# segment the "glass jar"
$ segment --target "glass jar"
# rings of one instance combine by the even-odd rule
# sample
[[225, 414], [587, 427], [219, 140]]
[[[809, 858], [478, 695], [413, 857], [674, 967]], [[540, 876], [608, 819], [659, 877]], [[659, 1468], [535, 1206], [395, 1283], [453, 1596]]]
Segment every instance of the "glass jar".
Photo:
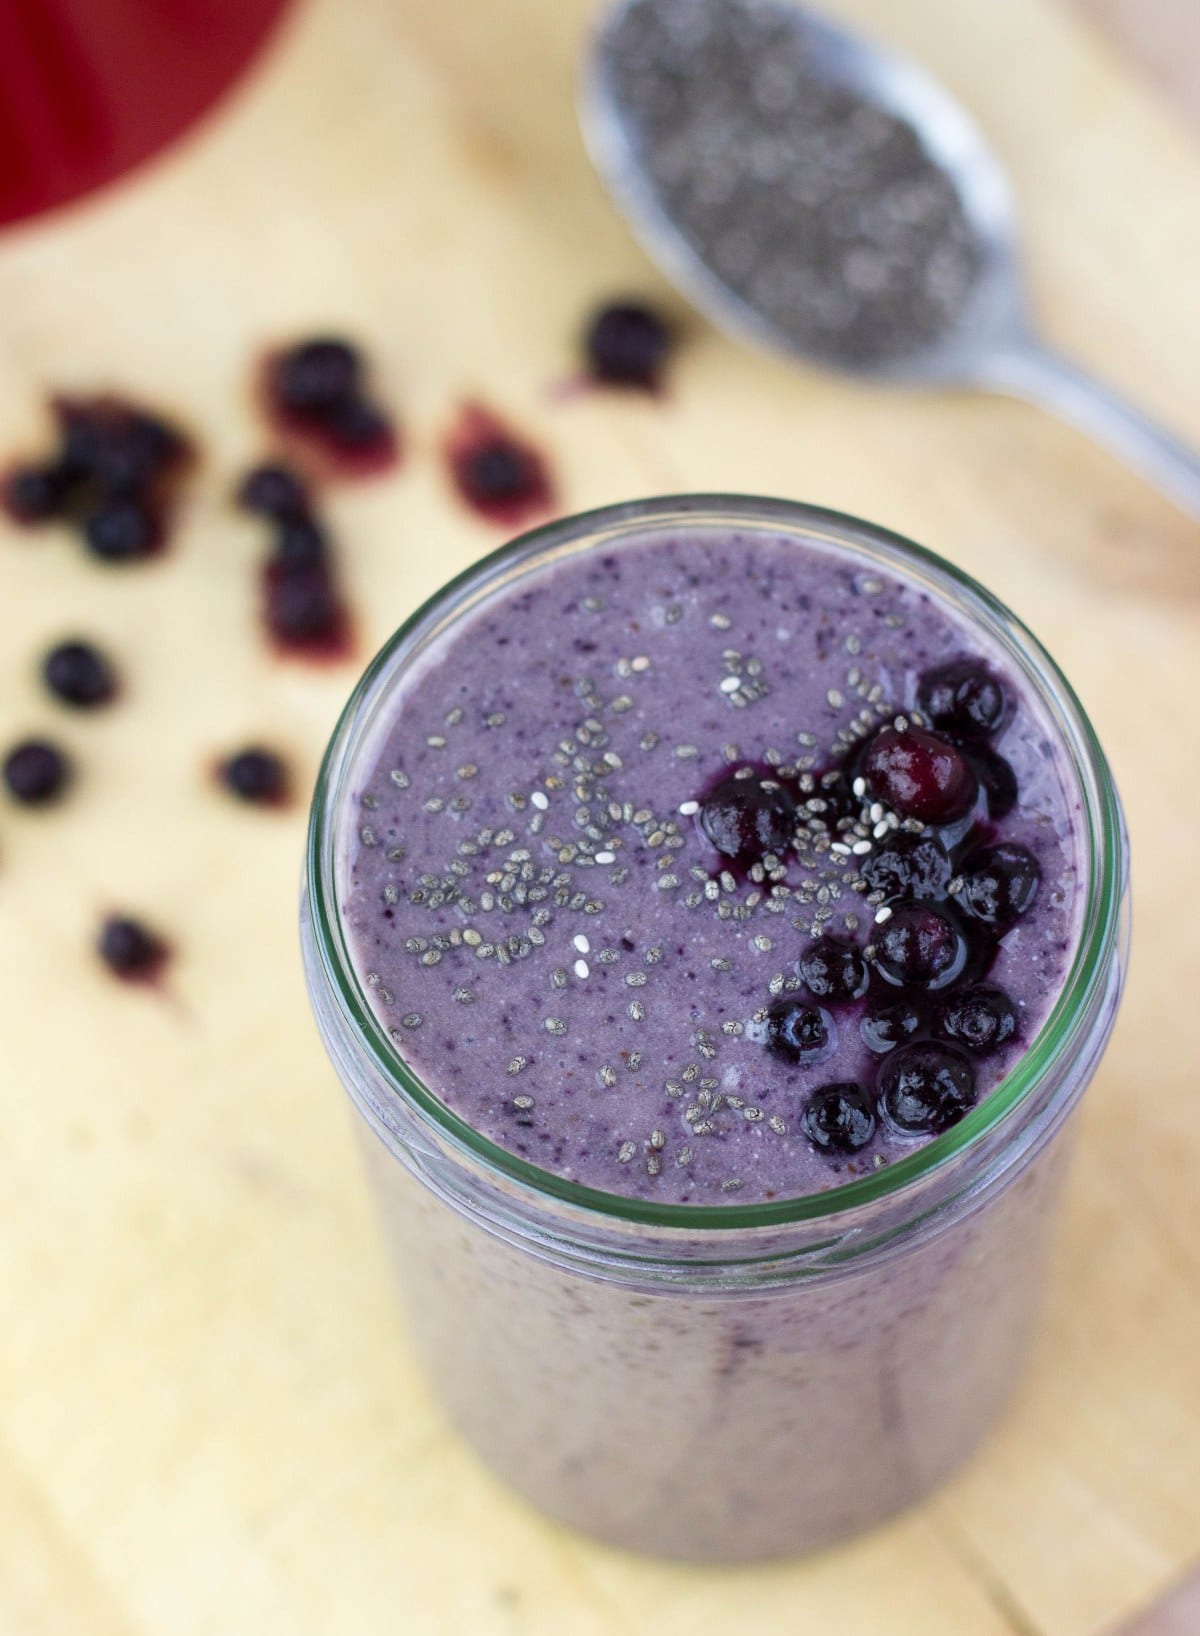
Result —
[[[509, 544], [446, 586], [400, 628], [362, 677], [332, 738], [316, 788], [308, 846], [301, 933], [309, 990], [325, 1045], [362, 1118], [366, 1152], [417, 1345], [450, 1416], [493, 1468], [548, 1513], [624, 1547], [679, 1557], [729, 1561], [808, 1550], [860, 1529], [913, 1500], [961, 1462], [988, 1429], [1020, 1376], [1038, 1304], [1045, 1253], [1069, 1145], [1069, 1118], [1092, 1075], [1116, 1018], [1128, 938], [1126, 846], [1120, 807], [1102, 751], [1073, 691], [1033, 636], [994, 598], [959, 570], [893, 534], [836, 513], [768, 499], [697, 496], [634, 502], [558, 521]], [[1078, 948], [1060, 996], [1035, 1041], [1006, 1079], [949, 1131], [883, 1170], [819, 1193], [757, 1205], [660, 1205], [581, 1187], [493, 1145], [450, 1110], [404, 1063], [356, 979], [337, 907], [343, 831], [356, 767], [409, 668], [468, 610], [564, 553], [606, 549], [656, 529], [794, 533], [920, 583], [989, 633], [1058, 731], [1064, 774], [1078, 792], [1083, 902]]]

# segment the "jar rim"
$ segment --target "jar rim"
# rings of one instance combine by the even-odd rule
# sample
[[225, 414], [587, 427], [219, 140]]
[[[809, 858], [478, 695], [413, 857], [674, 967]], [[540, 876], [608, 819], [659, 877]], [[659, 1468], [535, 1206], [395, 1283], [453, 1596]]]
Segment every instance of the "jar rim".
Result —
[[[620, 1224], [704, 1232], [780, 1227], [832, 1218], [891, 1197], [942, 1170], [1015, 1114], [1074, 1047], [1093, 1010], [1118, 949], [1125, 866], [1120, 806], [1106, 758], [1087, 714], [1066, 677], [1022, 620], [964, 570], [896, 532], [835, 510], [788, 500], [732, 493], [684, 493], [622, 502], [561, 517], [515, 537], [441, 586], [399, 626], [367, 666], [340, 714], [317, 775], [307, 835], [305, 875], [316, 964], [372, 1065], [406, 1109], [467, 1157], [535, 1196]], [[999, 1084], [957, 1124], [917, 1150], [862, 1178], [783, 1199], [747, 1204], [657, 1203], [576, 1183], [522, 1159], [485, 1136], [437, 1096], [405, 1061], [375, 1012], [354, 970], [337, 905], [335, 869], [339, 796], [353, 757], [348, 753], [364, 712], [407, 649], [441, 630], [489, 593], [504, 572], [557, 549], [611, 547], [614, 534], [632, 537], [671, 526], [723, 524], [778, 529], [863, 550], [910, 578], [915, 567], [936, 582], [942, 594], [965, 598], [1049, 709], [1082, 797], [1085, 845], [1082, 918], [1071, 965], [1054, 1005], [1029, 1048]], [[591, 547], [577, 543], [600, 535]]]

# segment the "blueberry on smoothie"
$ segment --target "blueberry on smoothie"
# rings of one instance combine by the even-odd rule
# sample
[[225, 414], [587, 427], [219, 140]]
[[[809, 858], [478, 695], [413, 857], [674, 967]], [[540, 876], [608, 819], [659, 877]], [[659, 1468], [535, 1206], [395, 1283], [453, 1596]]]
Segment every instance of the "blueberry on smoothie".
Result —
[[825, 936], [811, 942], [799, 956], [799, 973], [811, 995], [835, 1004], [856, 1000], [866, 992], [870, 979], [869, 968], [862, 952], [856, 945], [831, 936]]
[[973, 1054], [979, 1056], [989, 1054], [1013, 1038], [1017, 1028], [1017, 1010], [1011, 998], [1000, 989], [992, 986], [978, 985], [964, 990], [947, 1001], [941, 1013], [940, 1032]]
[[785, 1061], [797, 1063], [811, 1063], [828, 1054], [834, 1037], [834, 1025], [831, 1016], [821, 1008], [793, 1001], [781, 1001], [770, 1008], [767, 1019], [766, 1043], [774, 1054]]
[[962, 900], [975, 918], [990, 926], [1006, 927], [1027, 912], [1036, 898], [1041, 878], [1040, 865], [1028, 848], [1018, 843], [1001, 842], [971, 854], [965, 865]]
[[959, 1121], [975, 1100], [975, 1074], [966, 1054], [955, 1046], [935, 1043], [916, 1043], [900, 1047], [886, 1058], [879, 1076], [879, 1108], [890, 1127], [904, 1135], [937, 1134]]
[[861, 765], [870, 793], [900, 816], [935, 825], [949, 824], [964, 817], [971, 809], [977, 796], [977, 779], [963, 751], [948, 740], [911, 723], [883, 727], [869, 744]]
[[776, 779], [760, 776], [746, 767], [722, 779], [706, 796], [700, 808], [699, 821], [706, 837], [719, 853], [741, 866], [748, 866], [770, 855], [781, 858], [788, 849], [796, 823], [796, 803], [789, 791]]
[[926, 990], [943, 990], [963, 972], [967, 957], [967, 943], [962, 931], [950, 913], [944, 913], [927, 904], [909, 903], [898, 906], [875, 934], [876, 966], [890, 983], [911, 985]]
[[862, 1150], [871, 1140], [876, 1130], [876, 1117], [869, 1098], [861, 1086], [851, 1081], [829, 1083], [814, 1090], [808, 1099], [802, 1119], [804, 1134], [819, 1150], [852, 1153]]

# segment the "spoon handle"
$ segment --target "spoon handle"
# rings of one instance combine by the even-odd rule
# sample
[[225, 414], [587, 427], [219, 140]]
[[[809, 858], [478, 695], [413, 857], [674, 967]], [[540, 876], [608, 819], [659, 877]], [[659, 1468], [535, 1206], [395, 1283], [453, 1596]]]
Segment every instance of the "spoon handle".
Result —
[[988, 359], [978, 374], [982, 385], [1036, 403], [1051, 410], [1111, 450], [1148, 479], [1186, 513], [1200, 522], [1200, 455], [1074, 363], [1032, 339], [1022, 339], [1002, 348]]

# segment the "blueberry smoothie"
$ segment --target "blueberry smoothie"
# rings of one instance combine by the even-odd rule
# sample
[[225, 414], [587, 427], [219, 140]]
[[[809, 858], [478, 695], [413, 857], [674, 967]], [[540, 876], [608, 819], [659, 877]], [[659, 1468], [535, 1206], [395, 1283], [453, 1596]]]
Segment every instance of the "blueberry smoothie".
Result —
[[359, 973], [405, 1061], [474, 1128], [510, 1151], [585, 1186], [675, 1203], [788, 1199], [882, 1167], [954, 1122], [1001, 1080], [1050, 1012], [1075, 948], [1078, 866], [1072, 808], [1045, 717], [986, 641], [921, 588], [789, 538], [668, 532], [555, 565], [462, 623], [411, 677], [359, 789], [343, 907]]
[[1004, 611], [943, 564], [866, 525], [778, 501], [656, 501], [566, 521], [501, 552], [421, 611], [366, 675], [334, 740], [314, 808], [304, 932], [310, 991], [327, 1046], [374, 1136], [365, 1146], [418, 1344], [450, 1414], [493, 1467], [553, 1515], [635, 1549], [724, 1561], [812, 1548], [889, 1514], [955, 1467], [984, 1433], [1020, 1375], [1066, 1146], [1060, 1134], [1110, 1032], [1120, 984], [1123, 859], [1119, 811], [1098, 745], [1050, 661]]

